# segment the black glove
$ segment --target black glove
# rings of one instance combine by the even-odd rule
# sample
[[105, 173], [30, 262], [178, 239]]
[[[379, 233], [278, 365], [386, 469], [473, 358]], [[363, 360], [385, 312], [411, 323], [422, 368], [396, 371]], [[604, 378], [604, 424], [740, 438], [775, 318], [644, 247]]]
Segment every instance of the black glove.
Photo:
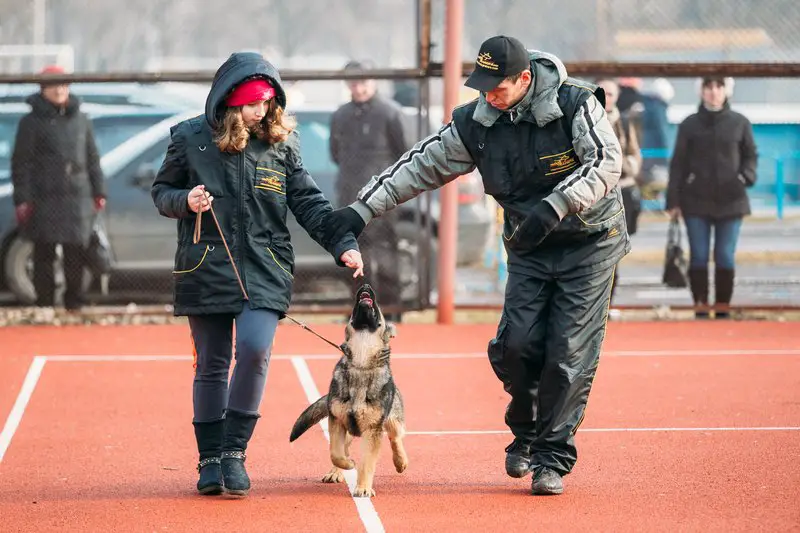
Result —
[[560, 222], [560, 218], [554, 208], [547, 201], [540, 201], [514, 232], [513, 236], [509, 241], [516, 245], [521, 245], [527, 248], [533, 248], [539, 245], [547, 236], [552, 231], [557, 227]]
[[355, 210], [350, 207], [345, 207], [333, 211], [329, 213], [325, 220], [325, 239], [329, 244], [334, 245], [340, 241], [348, 232], [352, 232], [356, 240], [364, 229], [366, 224], [364, 220]]

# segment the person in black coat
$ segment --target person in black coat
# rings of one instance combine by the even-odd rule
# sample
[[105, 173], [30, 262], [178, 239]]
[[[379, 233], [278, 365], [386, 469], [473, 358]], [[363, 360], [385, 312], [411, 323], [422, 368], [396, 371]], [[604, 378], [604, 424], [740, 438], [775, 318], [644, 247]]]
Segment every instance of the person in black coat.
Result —
[[[61, 83], [43, 83], [40, 92], [27, 97], [27, 102], [31, 107], [31, 112], [22, 118], [18, 127], [11, 164], [11, 173], [14, 190], [13, 199], [20, 234], [33, 242], [33, 278], [37, 306], [52, 307], [55, 302], [54, 262], [56, 245], [61, 244], [63, 252], [63, 264], [66, 286], [64, 305], [67, 310], [77, 310], [84, 304], [83, 275], [85, 260], [85, 250], [89, 243], [95, 214], [105, 207], [105, 186], [91, 121], [80, 109], [80, 100], [70, 94], [68, 85]], [[43, 72], [61, 74], [65, 72], [59, 67], [46, 67]]]
[[671, 162], [666, 208], [673, 218], [682, 217], [686, 227], [690, 248], [689, 278], [697, 318], [709, 318], [709, 271], [711, 232], [714, 231], [715, 303], [715, 318], [728, 318], [735, 277], [735, 251], [743, 218], [751, 213], [747, 189], [756, 183], [757, 152], [750, 121], [743, 115], [732, 110], [728, 99], [732, 96], [733, 79], [708, 76], [701, 81], [702, 101], [697, 112], [686, 118], [679, 127], [675, 148]]
[[[339, 207], [345, 205], [356, 195], [363, 184], [402, 156], [409, 148], [404, 129], [402, 108], [395, 102], [384, 97], [378, 92], [375, 80], [348, 80], [348, 87], [351, 93], [351, 100], [338, 108], [331, 117], [330, 152], [332, 160], [339, 166], [335, 188]], [[402, 290], [399, 267], [400, 259], [397, 229], [398, 216], [392, 213], [377, 220], [359, 238], [359, 245], [365, 261], [372, 271], [376, 289], [381, 295], [387, 319], [397, 322], [401, 320], [400, 312], [390, 312], [388, 308], [402, 306]], [[351, 61], [345, 67], [345, 72], [363, 72], [373, 69], [370, 62]]]
[[[284, 112], [287, 100], [278, 71], [258, 53], [233, 53], [217, 71], [207, 98], [205, 113], [173, 126], [167, 154], [150, 191], [160, 215], [177, 219], [178, 245], [175, 258], [175, 315], [188, 315], [197, 364], [193, 388], [193, 422], [199, 455], [197, 488], [200, 493], [246, 495], [251, 487], [245, 464], [247, 445], [254, 432], [266, 383], [270, 351], [279, 320], [284, 317], [290, 303], [294, 270], [294, 254], [286, 221], [288, 209], [316, 242], [331, 254], [338, 265], [355, 269], [354, 277], [363, 273], [363, 263], [352, 232], [332, 241], [324, 238], [327, 217], [333, 209], [303, 165], [294, 119]], [[229, 385], [234, 325], [236, 364]]]

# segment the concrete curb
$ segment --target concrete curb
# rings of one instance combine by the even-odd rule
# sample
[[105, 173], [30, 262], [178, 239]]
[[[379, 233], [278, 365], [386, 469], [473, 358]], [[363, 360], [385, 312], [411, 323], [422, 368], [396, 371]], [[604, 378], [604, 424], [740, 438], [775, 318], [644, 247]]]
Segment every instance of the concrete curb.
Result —
[[[765, 250], [759, 251], [740, 251], [736, 253], [736, 262], [739, 264], [775, 264], [800, 263], [800, 251], [788, 251], [774, 252]], [[662, 266], [665, 255], [665, 249], [650, 249], [638, 250], [634, 249], [622, 260], [622, 264], [641, 264]], [[687, 259], [688, 261], [688, 249], [687, 252]]]
[[[104, 306], [102, 307], [89, 307], [78, 313], [68, 313], [62, 310], [31, 308], [18, 308], [0, 309], [0, 327], [23, 326], [90, 326], [187, 325], [186, 317], [175, 317], [162, 306], [140, 306], [134, 313], [126, 306]], [[614, 310], [609, 319], [614, 321], [656, 322], [660, 321], [693, 320], [693, 315], [691, 311], [670, 308], [663, 306], [655, 306], [651, 309]], [[777, 310], [754, 310], [738, 311], [733, 314], [733, 320], [800, 321], [800, 310], [795, 309]], [[457, 309], [455, 315], [455, 324], [496, 324], [500, 317], [500, 309]], [[437, 313], [435, 309], [404, 312], [403, 324], [436, 324]], [[308, 325], [331, 324], [344, 324], [341, 315], [335, 315], [298, 313], [292, 315]], [[292, 324], [286, 319], [284, 323]]]

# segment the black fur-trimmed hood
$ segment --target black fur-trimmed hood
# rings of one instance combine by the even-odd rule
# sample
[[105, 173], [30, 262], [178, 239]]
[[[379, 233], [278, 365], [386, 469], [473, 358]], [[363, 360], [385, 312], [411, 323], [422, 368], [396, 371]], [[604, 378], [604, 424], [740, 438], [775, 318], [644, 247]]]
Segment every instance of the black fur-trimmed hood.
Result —
[[286, 95], [277, 69], [260, 54], [253, 52], [238, 52], [232, 54], [219, 68], [216, 73], [206, 101], [205, 110], [206, 121], [214, 129], [223, 115], [223, 101], [236, 86], [247, 79], [259, 77], [266, 78], [275, 88], [277, 101], [281, 107], [286, 107]]

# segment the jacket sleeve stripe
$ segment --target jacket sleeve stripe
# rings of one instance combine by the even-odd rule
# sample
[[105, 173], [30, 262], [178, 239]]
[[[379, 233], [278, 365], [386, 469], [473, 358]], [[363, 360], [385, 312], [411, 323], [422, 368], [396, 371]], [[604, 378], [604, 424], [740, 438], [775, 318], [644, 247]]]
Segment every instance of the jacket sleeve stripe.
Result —
[[570, 181], [559, 186], [557, 190], [565, 191], [571, 187], [580, 180], [587, 177], [592, 168], [598, 168], [601, 164], [604, 157], [604, 148], [603, 144], [595, 130], [595, 125], [591, 118], [587, 101], [582, 104], [583, 116], [587, 125], [590, 137], [594, 144], [596, 158], [592, 165], [587, 165], [580, 173], [573, 177]]
[[361, 198], [362, 201], [366, 202], [379, 190], [386, 180], [390, 179], [405, 166], [411, 163], [415, 156], [424, 153], [425, 149], [434, 143], [442, 141], [442, 134], [450, 128], [452, 124], [448, 123], [445, 127], [440, 130], [437, 134], [433, 135], [421, 143], [418, 147], [411, 150], [391, 167], [379, 176], [372, 188], [365, 193]]

